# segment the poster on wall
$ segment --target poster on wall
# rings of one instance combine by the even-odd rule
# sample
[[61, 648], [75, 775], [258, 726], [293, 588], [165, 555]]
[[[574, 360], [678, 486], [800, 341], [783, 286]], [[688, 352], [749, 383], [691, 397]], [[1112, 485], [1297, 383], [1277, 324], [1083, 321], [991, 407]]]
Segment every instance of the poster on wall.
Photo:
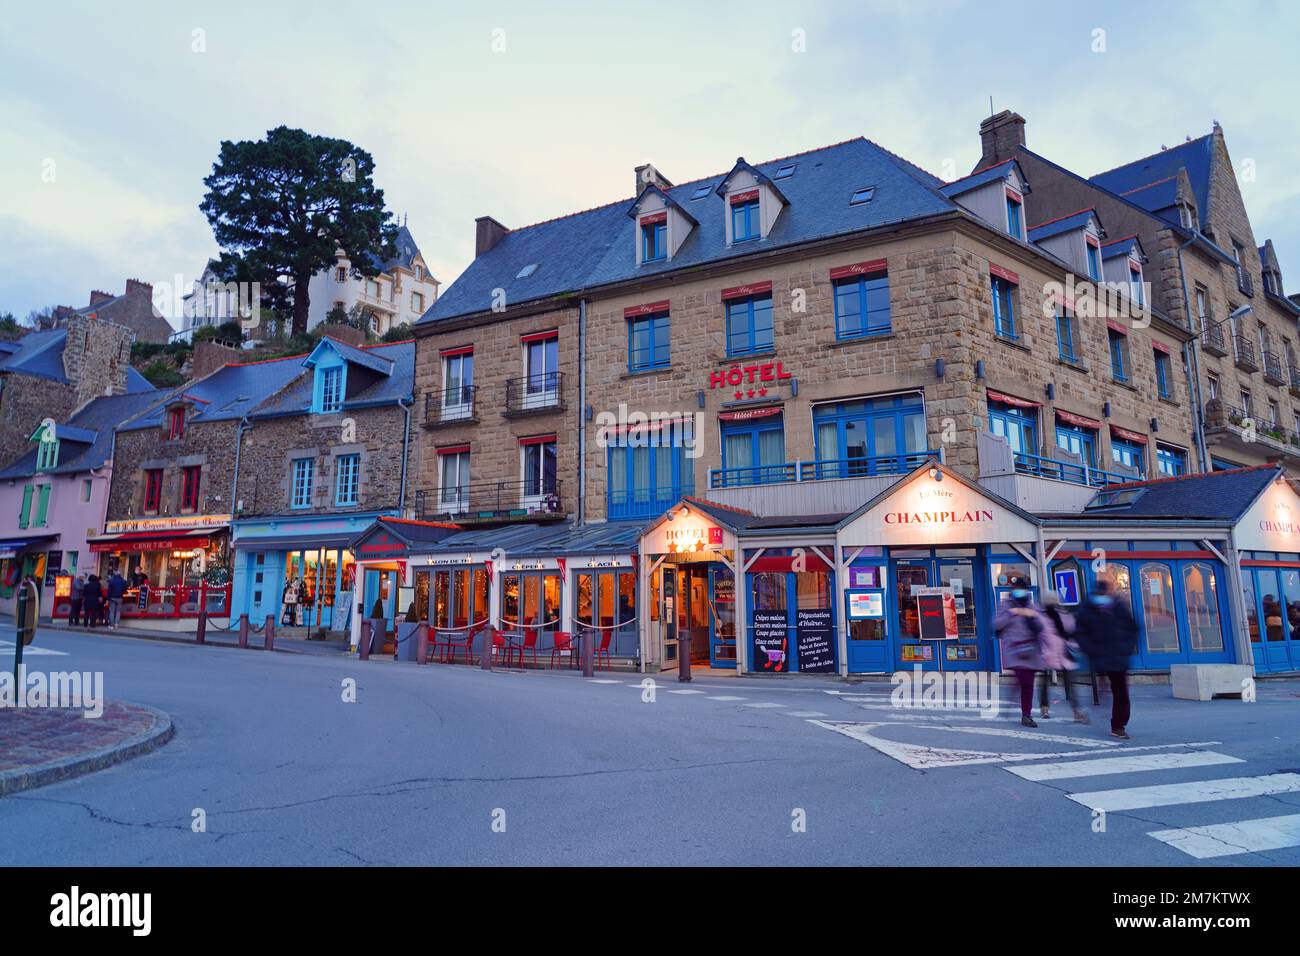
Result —
[[730, 573], [720, 573], [714, 576], [714, 598], [716, 602], [731, 603], [735, 602], [734, 579]]
[[1062, 604], [1069, 605], [1079, 605], [1079, 594], [1077, 573], [1073, 568], [1063, 570], [1056, 570], [1053, 575], [1054, 581], [1054, 587]]
[[958, 636], [956, 603], [950, 589], [945, 587], [927, 588], [914, 587], [911, 594], [916, 595], [919, 629], [919, 637], [923, 640], [955, 640]]
[[786, 612], [782, 610], [754, 610], [753, 615], [753, 666], [756, 671], [777, 672], [788, 672], [788, 637]]
[[879, 592], [857, 593], [850, 592], [849, 597], [849, 618], [856, 619], [883, 618], [884, 614], [883, 605], [883, 594]]
[[835, 671], [832, 613], [830, 609], [801, 609], [796, 609], [796, 634], [799, 671], [811, 673], [829, 673]]
[[902, 660], [909, 662], [929, 661], [933, 660], [933, 647], [924, 645], [902, 645]]

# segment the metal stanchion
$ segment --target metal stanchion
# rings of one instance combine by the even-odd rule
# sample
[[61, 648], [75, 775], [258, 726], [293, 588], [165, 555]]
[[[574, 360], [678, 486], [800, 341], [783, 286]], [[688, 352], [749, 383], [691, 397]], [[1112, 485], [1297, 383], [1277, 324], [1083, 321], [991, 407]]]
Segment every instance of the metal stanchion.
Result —
[[[482, 629], [483, 641], [483, 645], [480, 664], [481, 669], [486, 670], [491, 670], [493, 663], [492, 656], [495, 649], [495, 629], [490, 627]], [[470, 654], [472, 659], [472, 639], [470, 642]]]
[[264, 650], [270, 651], [274, 649], [275, 633], [275, 625], [274, 616], [268, 614], [266, 618], [265, 631]]
[[691, 682], [692, 678], [691, 660], [692, 658], [690, 628], [685, 628], [678, 631], [678, 682]]
[[359, 655], [360, 660], [367, 661], [369, 656], [371, 637], [371, 625], [368, 619], [360, 622]]
[[249, 619], [247, 613], [242, 613], [239, 619], [239, 647], [245, 649], [248, 647], [249, 633]]

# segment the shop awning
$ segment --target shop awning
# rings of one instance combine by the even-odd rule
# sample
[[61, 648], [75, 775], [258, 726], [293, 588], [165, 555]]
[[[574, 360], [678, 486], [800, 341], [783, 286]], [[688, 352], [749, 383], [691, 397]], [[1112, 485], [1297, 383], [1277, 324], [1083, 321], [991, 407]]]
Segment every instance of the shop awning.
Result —
[[990, 389], [987, 389], [987, 398], [992, 401], [1000, 402], [1015, 407], [1034, 408], [1041, 407], [1041, 403], [1035, 401], [1022, 399]]
[[235, 539], [232, 546], [235, 550], [254, 551], [270, 550], [279, 551], [310, 550], [324, 548], [346, 548], [357, 535], [356, 530], [306, 535], [253, 536]]
[[737, 410], [728, 412], [718, 412], [718, 419], [722, 421], [742, 421], [765, 418], [782, 414], [783, 406], [771, 406], [762, 408]]
[[49, 535], [32, 535], [21, 538], [8, 538], [0, 539], [0, 559], [16, 557], [33, 545], [45, 546], [59, 538], [59, 534]]
[[1070, 424], [1083, 428], [1099, 430], [1102, 424], [1101, 421], [1089, 418], [1059, 409], [1055, 409], [1055, 413], [1057, 418]]
[[182, 531], [170, 532], [135, 532], [87, 539], [92, 553], [141, 552], [181, 549], [207, 548], [210, 543], [211, 529], [186, 532]]
[[1131, 431], [1112, 424], [1110, 428], [1112, 436], [1125, 440], [1145, 445], [1148, 443], [1148, 437], [1140, 433]]

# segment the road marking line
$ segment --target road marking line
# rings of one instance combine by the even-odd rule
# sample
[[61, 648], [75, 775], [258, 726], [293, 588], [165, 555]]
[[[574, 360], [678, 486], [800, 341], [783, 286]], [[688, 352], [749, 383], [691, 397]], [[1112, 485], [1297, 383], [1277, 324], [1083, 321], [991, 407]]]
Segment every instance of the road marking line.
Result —
[[606, 685], [611, 684], [620, 684], [624, 683], [623, 681], [610, 679], [588, 679], [589, 683]]
[[1244, 762], [1239, 758], [1211, 751], [1196, 751], [1188, 753], [1152, 753], [1133, 756], [1111, 757], [1004, 768], [1009, 772], [1027, 780], [1040, 781], [1191, 767], [1240, 763]]
[[[61, 651], [49, 648], [45, 648], [33, 645], [29, 645], [24, 647], [23, 655], [24, 659], [34, 656], [69, 656], [69, 652]], [[13, 641], [0, 641], [0, 648], [13, 649], [17, 646]]]
[[1269, 818], [1264, 818], [1220, 824], [1149, 832], [1148, 835], [1198, 859], [1203, 859], [1300, 846], [1300, 814]]
[[1253, 777], [1229, 778], [1182, 783], [1069, 794], [1070, 799], [1091, 809], [1109, 812], [1143, 809], [1155, 807], [1272, 795], [1300, 791], [1300, 773], [1280, 773]]
[[693, 689], [680, 689], [678, 690], [671, 690], [667, 692], [671, 694], [688, 695], [695, 695], [704, 694], [707, 692]]
[[758, 703], [754, 703], [746, 704], [747, 707], [754, 708], [784, 708], [786, 705], [780, 703], [768, 702], [760, 702]]
[[825, 713], [816, 711], [796, 711], [792, 712], [788, 712], [785, 716], [796, 718], [811, 718], [828, 716]]
[[717, 701], [723, 701], [727, 702], [736, 701], [742, 701], [746, 699], [742, 697], [721, 695], [723, 696], [710, 696], [706, 699]]

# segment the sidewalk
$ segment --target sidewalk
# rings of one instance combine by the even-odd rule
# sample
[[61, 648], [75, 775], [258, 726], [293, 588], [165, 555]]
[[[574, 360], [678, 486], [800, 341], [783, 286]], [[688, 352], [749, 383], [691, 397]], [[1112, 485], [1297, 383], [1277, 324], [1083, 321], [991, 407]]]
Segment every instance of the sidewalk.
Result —
[[157, 748], [172, 738], [174, 730], [170, 715], [152, 708], [111, 700], [105, 701], [102, 716], [88, 719], [80, 709], [0, 707], [0, 796], [33, 788], [95, 771]]
[[[197, 644], [195, 631], [167, 631], [121, 625], [116, 629], [100, 626], [91, 628], [70, 625], [61, 621], [42, 621], [38, 626], [38, 631], [56, 631], [86, 635], [142, 639], [192, 645]], [[288, 637], [277, 633], [274, 651], [282, 653], [338, 656], [347, 653], [347, 640], [309, 640], [299, 637]], [[205, 645], [238, 648], [239, 635], [237, 630], [227, 630], [210, 625], [206, 631]], [[0, 615], [0, 638], [14, 634], [15, 625], [12, 615]], [[249, 649], [263, 650], [264, 635], [259, 631], [249, 631]]]

